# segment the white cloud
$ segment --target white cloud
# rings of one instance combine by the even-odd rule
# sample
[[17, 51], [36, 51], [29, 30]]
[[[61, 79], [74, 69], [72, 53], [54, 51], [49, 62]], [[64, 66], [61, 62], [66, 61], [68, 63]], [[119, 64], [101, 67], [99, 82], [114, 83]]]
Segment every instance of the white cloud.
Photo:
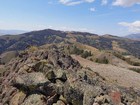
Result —
[[121, 22], [118, 24], [124, 26], [128, 28], [129, 32], [137, 33], [140, 32], [140, 21], [136, 21], [131, 23], [125, 22]]
[[[114, 0], [114, 2], [112, 4], [115, 6], [121, 6], [126, 7], [133, 6], [135, 4], [140, 4], [140, 0]], [[95, 1], [96, 0], [58, 0], [60, 3], [65, 5], [70, 6], [77, 5], [83, 3], [91, 3]], [[109, 3], [107, 2], [110, 0], [101, 0], [101, 5], [105, 5]]]
[[91, 3], [95, 1], [96, 0], [85, 0], [85, 2], [87, 2]]
[[113, 5], [118, 6], [128, 7], [133, 5], [136, 4], [140, 4], [140, 0], [115, 0], [117, 1], [113, 2]]
[[56, 26], [53, 26], [49, 27], [49, 28], [57, 30], [68, 31], [76, 31], [85, 32], [89, 32], [94, 33], [96, 31], [90, 28], [80, 27], [71, 27], [67, 26], [69, 27], [65, 26], [61, 26], [57, 27]]
[[96, 0], [59, 0], [59, 2], [65, 5], [71, 6], [80, 4], [85, 2], [90, 3], [94, 2]]
[[102, 0], [101, 3], [102, 5], [106, 5], [108, 2], [108, 0]]
[[95, 12], [97, 10], [94, 8], [90, 8], [91, 13], [92, 12]]

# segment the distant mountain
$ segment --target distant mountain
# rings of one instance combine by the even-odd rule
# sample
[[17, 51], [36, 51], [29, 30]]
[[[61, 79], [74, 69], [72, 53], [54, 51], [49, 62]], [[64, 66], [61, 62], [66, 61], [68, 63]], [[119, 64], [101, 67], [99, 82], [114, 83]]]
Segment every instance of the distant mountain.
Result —
[[140, 33], [136, 34], [131, 34], [124, 37], [137, 40], [140, 40]]
[[28, 31], [18, 30], [1, 30], [0, 28], [0, 35], [5, 35], [10, 34], [14, 35], [12, 34], [21, 34], [26, 32]]
[[123, 51], [127, 51], [128, 53], [138, 57], [140, 57], [140, 41], [133, 40], [125, 38], [110, 35], [98, 36], [100, 35], [84, 32], [75, 32], [73, 31], [69, 32], [56, 30], [48, 29], [44, 29], [46, 30], [34, 31], [18, 35], [8, 35], [0, 36], [0, 53], [2, 53], [6, 51], [21, 50], [23, 50], [30, 46], [40, 46], [46, 44], [59, 43], [63, 42], [64, 43], [74, 43], [76, 42], [91, 46], [96, 48], [100, 50], [108, 50]]

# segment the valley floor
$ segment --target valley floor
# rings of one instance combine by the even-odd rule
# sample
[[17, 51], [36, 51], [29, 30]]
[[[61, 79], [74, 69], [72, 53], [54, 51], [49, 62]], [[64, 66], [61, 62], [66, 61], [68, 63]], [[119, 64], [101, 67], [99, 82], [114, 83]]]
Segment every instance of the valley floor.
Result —
[[108, 81], [115, 84], [126, 87], [134, 87], [138, 89], [140, 89], [140, 74], [136, 72], [130, 70], [126, 68], [123, 68], [111, 65], [112, 64], [98, 64], [88, 60], [80, 57], [81, 56], [72, 55], [73, 58], [79, 61], [79, 63], [85, 67], [89, 67], [92, 70], [98, 73]]

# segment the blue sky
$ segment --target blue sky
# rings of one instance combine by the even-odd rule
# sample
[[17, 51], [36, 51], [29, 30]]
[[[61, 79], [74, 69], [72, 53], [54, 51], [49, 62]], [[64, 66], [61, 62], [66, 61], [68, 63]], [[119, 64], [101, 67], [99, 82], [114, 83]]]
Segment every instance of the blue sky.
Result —
[[140, 31], [140, 0], [0, 0], [0, 29], [5, 29], [9, 30], [13, 29], [20, 30], [37, 30], [49, 28], [62, 30], [71, 31], [71, 30], [76, 31], [83, 31], [95, 33], [100, 34], [110, 34], [122, 36], [125, 35], [132, 33], [139, 33]]

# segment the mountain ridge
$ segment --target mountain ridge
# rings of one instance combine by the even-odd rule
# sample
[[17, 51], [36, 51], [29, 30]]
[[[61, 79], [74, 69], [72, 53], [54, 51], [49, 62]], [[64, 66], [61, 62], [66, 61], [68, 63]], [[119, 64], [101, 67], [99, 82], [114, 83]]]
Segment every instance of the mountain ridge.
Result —
[[138, 34], [131, 34], [124, 37], [127, 38], [128, 38], [136, 40], [140, 40], [140, 33], [136, 33]]
[[0, 35], [6, 35], [17, 34], [21, 34], [26, 32], [28, 31], [20, 30], [6, 30], [0, 29]]
[[140, 41], [137, 41], [129, 39], [116, 36], [98, 36], [100, 35], [84, 32], [75, 32], [71, 31], [71, 32], [48, 29], [44, 29], [46, 30], [34, 31], [22, 34], [16, 35], [14, 35], [0, 36], [0, 53], [2, 53], [6, 51], [19, 50], [23, 50], [30, 46], [40, 46], [45, 44], [58, 43], [64, 42], [67, 43], [72, 43], [77, 42], [91, 46], [92, 46], [100, 50], [113, 50], [113, 42], [116, 42], [120, 48], [124, 49], [128, 52], [126, 53], [130, 53], [135, 56], [140, 57]]

